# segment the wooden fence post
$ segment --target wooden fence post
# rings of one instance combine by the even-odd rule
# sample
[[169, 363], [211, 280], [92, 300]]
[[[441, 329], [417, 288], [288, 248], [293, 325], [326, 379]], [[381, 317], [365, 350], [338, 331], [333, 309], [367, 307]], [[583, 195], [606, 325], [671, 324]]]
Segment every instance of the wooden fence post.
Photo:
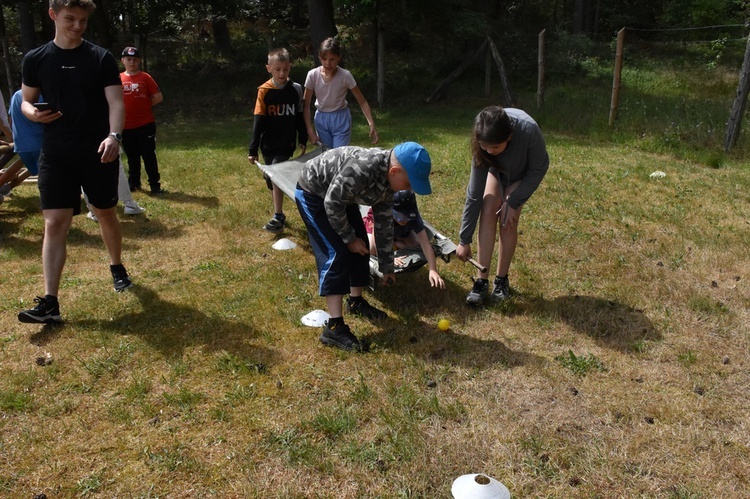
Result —
[[619, 96], [621, 80], [622, 62], [622, 57], [624, 41], [625, 28], [622, 28], [617, 35], [616, 55], [615, 62], [614, 74], [609, 119], [609, 125], [612, 126], [616, 118], [619, 105]]
[[541, 108], [544, 102], [544, 94], [545, 58], [544, 54], [545, 44], [545, 28], [538, 34], [538, 74], [537, 97], [537, 107]]
[[750, 90], [750, 37], [748, 37], [744, 59], [741, 70], [738, 87], [736, 95], [727, 125], [727, 129], [724, 144], [724, 149], [726, 153], [734, 146], [739, 137], [743, 117]]
[[508, 107], [512, 106], [513, 102], [509, 88], [507, 76], [501, 56], [493, 40], [488, 37], [489, 46], [488, 50], [491, 50], [494, 59], [498, 69], [504, 93], [504, 101], [502, 102], [503, 106]]

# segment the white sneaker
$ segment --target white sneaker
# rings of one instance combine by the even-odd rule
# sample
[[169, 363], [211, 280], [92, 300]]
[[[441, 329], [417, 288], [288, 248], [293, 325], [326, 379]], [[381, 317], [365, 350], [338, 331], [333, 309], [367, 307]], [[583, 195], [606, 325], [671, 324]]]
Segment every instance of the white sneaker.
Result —
[[124, 210], [124, 215], [137, 215], [145, 212], [146, 210], [134, 201], [125, 205]]
[[98, 223], [98, 220], [94, 213], [91, 211], [89, 211], [87, 215], [87, 218], [93, 221]]

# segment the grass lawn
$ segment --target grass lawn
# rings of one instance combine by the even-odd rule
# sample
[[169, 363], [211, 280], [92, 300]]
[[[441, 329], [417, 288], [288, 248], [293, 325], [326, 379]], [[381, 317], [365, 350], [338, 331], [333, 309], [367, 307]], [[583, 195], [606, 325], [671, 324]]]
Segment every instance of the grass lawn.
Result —
[[[425, 268], [366, 296], [390, 315], [381, 325], [350, 317], [353, 332], [373, 342], [369, 354], [349, 354], [320, 345], [317, 329], [300, 325], [302, 315], [325, 304], [317, 294], [315, 265], [299, 215], [287, 198], [288, 229], [281, 235], [299, 244], [293, 251], [272, 250], [276, 237], [261, 230], [271, 213], [271, 198], [257, 169], [246, 164], [247, 120], [165, 121], [159, 127], [159, 155], [165, 195], [135, 194], [146, 216], [122, 217], [124, 258], [136, 284], [130, 293], [114, 294], [97, 225], [81, 215], [72, 224], [60, 298], [65, 325], [51, 328], [18, 323], [15, 315], [42, 292], [41, 247], [43, 225], [35, 185], [21, 186], [0, 210], [0, 497], [28, 497], [43, 492], [49, 497], [450, 497], [451, 482], [462, 474], [482, 472], [503, 482], [515, 497], [741, 497], [750, 491], [750, 174], [745, 155], [688, 154], [653, 147], [653, 140], [580, 133], [546, 110], [535, 113], [543, 127], [551, 159], [550, 173], [524, 209], [519, 247], [511, 270], [512, 303], [497, 308], [469, 309], [463, 303], [474, 269], [456, 260], [438, 265], [448, 289], [430, 289]], [[382, 111], [376, 116], [384, 148], [408, 139], [422, 142], [433, 156], [433, 195], [418, 199], [423, 216], [456, 242], [469, 166], [468, 139], [473, 116], [485, 103]], [[362, 116], [356, 116], [355, 144], [366, 145]], [[446, 332], [436, 328], [441, 317], [452, 323]]]

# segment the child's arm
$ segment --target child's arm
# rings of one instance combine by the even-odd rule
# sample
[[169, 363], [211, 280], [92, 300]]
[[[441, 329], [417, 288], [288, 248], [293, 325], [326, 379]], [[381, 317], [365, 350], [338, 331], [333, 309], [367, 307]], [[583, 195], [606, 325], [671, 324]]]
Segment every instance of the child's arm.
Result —
[[368, 102], [357, 85], [350, 90], [355, 97], [361, 107], [362, 111], [366, 118], [369, 126], [369, 135], [372, 140], [372, 144], [377, 144], [379, 140], [371, 110]]
[[444, 281], [440, 276], [437, 270], [436, 257], [433, 248], [428, 239], [426, 230], [423, 230], [416, 234], [416, 235], [421, 247], [421, 249], [428, 261], [429, 275], [429, 280], [432, 287], [436, 287], [441, 289], [445, 289], [445, 285]]
[[311, 113], [310, 109], [313, 95], [313, 90], [305, 87], [303, 101], [303, 115], [304, 121], [307, 131], [308, 139], [311, 144], [317, 144], [320, 140], [314, 129], [312, 125]]
[[265, 125], [265, 116], [256, 113], [254, 116], [253, 128], [250, 142], [248, 150], [248, 161], [253, 167], [258, 158], [258, 152], [261, 138]]

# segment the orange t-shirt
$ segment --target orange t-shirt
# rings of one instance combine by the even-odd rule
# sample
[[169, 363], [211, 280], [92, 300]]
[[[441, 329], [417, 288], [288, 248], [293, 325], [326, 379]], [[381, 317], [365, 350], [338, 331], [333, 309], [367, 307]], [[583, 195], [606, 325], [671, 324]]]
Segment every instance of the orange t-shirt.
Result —
[[125, 113], [125, 120], [124, 129], [128, 130], [140, 127], [155, 122], [152, 110], [151, 97], [160, 91], [158, 86], [151, 76], [143, 71], [140, 71], [133, 75], [129, 75], [124, 72], [120, 74], [123, 90]]

